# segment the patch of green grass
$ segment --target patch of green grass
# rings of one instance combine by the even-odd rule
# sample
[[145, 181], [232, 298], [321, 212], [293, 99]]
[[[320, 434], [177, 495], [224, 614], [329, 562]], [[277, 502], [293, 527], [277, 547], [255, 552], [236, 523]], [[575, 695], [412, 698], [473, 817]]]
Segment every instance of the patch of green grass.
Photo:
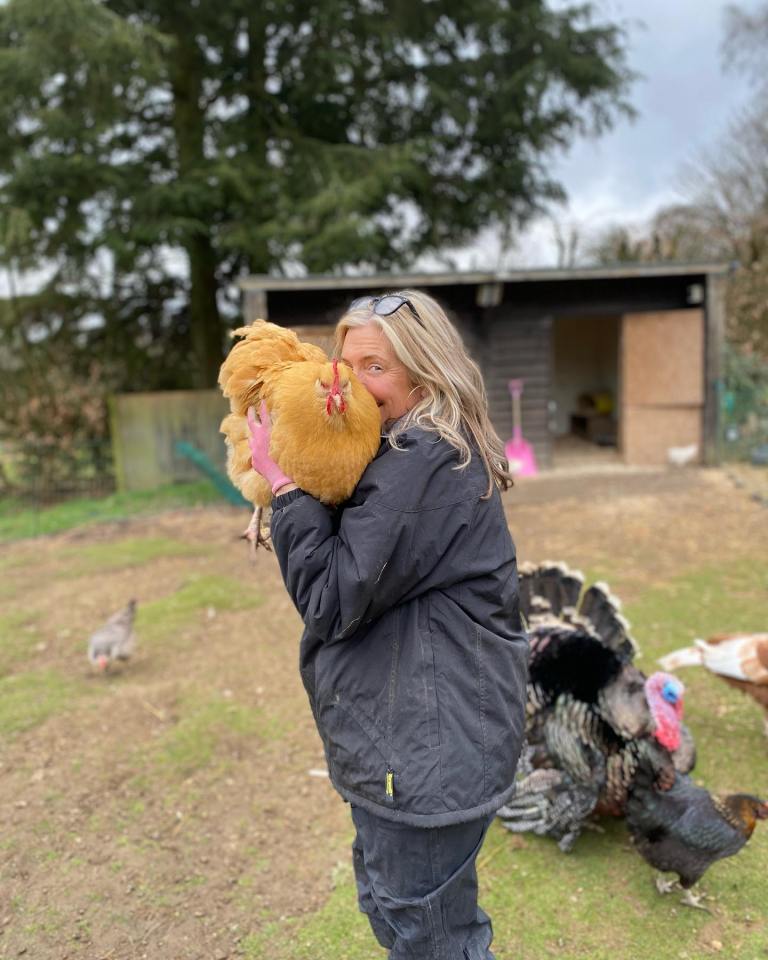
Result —
[[172, 641], [173, 637], [195, 620], [201, 611], [213, 606], [217, 611], [253, 609], [263, 604], [263, 598], [258, 592], [244, 588], [243, 583], [235, 579], [217, 575], [206, 575], [192, 578], [174, 593], [161, 599], [140, 605], [137, 612], [136, 627], [142, 642]]
[[32, 624], [34, 619], [27, 611], [16, 611], [0, 615], [0, 677], [8, 673], [16, 664], [24, 661], [32, 652], [35, 640], [35, 635], [26, 629]]
[[333, 890], [323, 908], [307, 917], [291, 918], [278, 922], [268, 922], [261, 929], [246, 936], [240, 944], [246, 960], [278, 960], [303, 960], [308, 957], [328, 960], [366, 960], [383, 954], [374, 938], [367, 920], [358, 910], [351, 865], [335, 872]]
[[768, 553], [762, 558], [756, 557], [715, 567], [706, 567], [667, 581], [647, 591], [627, 609], [634, 632], [639, 639], [644, 653], [654, 657], [691, 643], [694, 637], [707, 637], [720, 632], [757, 631], [765, 629], [768, 612]]
[[[760, 906], [763, 894], [746, 881], [734, 892], [728, 863], [717, 864], [705, 878], [704, 889], [718, 897], [715, 916], [678, 905], [679, 894], [661, 898], [653, 884], [653, 872], [629, 846], [623, 824], [608, 821], [605, 834], [584, 834], [570, 855], [562, 854], [554, 842], [530, 836], [516, 842], [498, 823], [493, 826], [481, 856], [481, 903], [493, 918], [499, 960], [515, 957], [567, 957], [572, 960], [614, 960], [618, 955], [643, 960], [667, 956], [698, 958], [710, 952], [713, 939], [725, 944], [729, 956], [756, 957], [758, 945], [765, 942], [766, 926]], [[730, 861], [737, 870], [760, 860], [760, 852], [750, 848], [742, 854], [742, 863]], [[756, 921], [744, 922], [745, 913]]]
[[0, 679], [0, 735], [9, 735], [18, 733], [34, 727], [52, 715], [59, 712], [68, 706], [80, 691], [77, 685], [53, 671], [36, 671], [11, 675]]
[[276, 741], [282, 736], [283, 730], [279, 722], [273, 717], [267, 716], [262, 710], [235, 703], [220, 697], [204, 699], [191, 695], [180, 706], [181, 719], [160, 741], [154, 759], [155, 765], [178, 777], [185, 777], [196, 770], [225, 760], [227, 752], [221, 746], [228, 740], [240, 740], [257, 738], [262, 741]]
[[151, 537], [153, 538], [131, 538], [64, 550], [58, 556], [65, 563], [67, 576], [78, 576], [128, 567], [140, 566], [162, 557], [197, 556], [206, 552], [204, 548], [168, 538]]
[[137, 515], [161, 510], [221, 502], [221, 498], [212, 484], [207, 481], [193, 483], [171, 484], [151, 490], [128, 493], [116, 493], [99, 499], [87, 498], [71, 500], [50, 506], [37, 508], [20, 499], [7, 497], [0, 499], [0, 542], [56, 533], [91, 523], [118, 520]]

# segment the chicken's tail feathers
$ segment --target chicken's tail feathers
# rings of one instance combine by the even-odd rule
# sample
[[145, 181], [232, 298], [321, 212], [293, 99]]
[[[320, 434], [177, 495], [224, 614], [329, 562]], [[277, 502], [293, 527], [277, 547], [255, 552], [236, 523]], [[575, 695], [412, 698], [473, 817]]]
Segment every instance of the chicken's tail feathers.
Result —
[[701, 647], [701, 641], [696, 641], [696, 645], [678, 649], [667, 654], [657, 660], [663, 671], [672, 672], [681, 667], [692, 666], [697, 666], [703, 664], [703, 653]]
[[663, 658], [659, 662], [675, 664], [669, 669], [674, 669], [679, 666], [702, 665], [712, 672], [724, 677], [757, 684], [761, 686], [768, 685], [768, 634], [732, 634], [718, 637], [716, 641], [695, 639], [695, 646], [674, 651]]

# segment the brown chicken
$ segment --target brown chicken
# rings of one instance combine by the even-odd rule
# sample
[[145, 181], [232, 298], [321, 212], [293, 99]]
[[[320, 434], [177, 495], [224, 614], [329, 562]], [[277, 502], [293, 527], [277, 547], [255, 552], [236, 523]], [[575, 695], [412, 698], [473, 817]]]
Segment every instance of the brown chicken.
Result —
[[293, 331], [258, 319], [252, 325], [235, 330], [233, 336], [241, 336], [220, 368], [219, 381], [223, 394], [230, 400], [231, 413], [222, 420], [221, 430], [225, 435], [228, 451], [227, 469], [231, 480], [257, 508], [244, 536], [256, 545], [269, 543], [260, 530], [261, 510], [271, 502], [272, 494], [269, 484], [252, 468], [247, 413], [252, 406], [257, 412], [265, 400], [272, 423], [269, 455], [297, 485], [323, 502], [333, 505], [346, 501], [380, 446], [381, 426], [377, 403], [347, 367], [335, 360], [331, 361], [320, 347], [300, 341]]
[[748, 694], [762, 706], [765, 712], [764, 730], [768, 737], [768, 633], [736, 633], [716, 635], [706, 641], [696, 640], [694, 646], [681, 649], [666, 655], [658, 661], [665, 670], [674, 670], [684, 666], [701, 665], [733, 686]]

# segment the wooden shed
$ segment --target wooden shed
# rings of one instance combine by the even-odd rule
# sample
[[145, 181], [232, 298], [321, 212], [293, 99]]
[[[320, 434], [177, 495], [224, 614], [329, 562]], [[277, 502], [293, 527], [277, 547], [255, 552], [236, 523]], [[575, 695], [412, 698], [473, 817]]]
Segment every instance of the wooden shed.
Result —
[[503, 440], [512, 435], [512, 409], [508, 387], [510, 378], [523, 379], [522, 418], [523, 436], [533, 443], [539, 465], [548, 467], [604, 461], [634, 465], [659, 465], [676, 456], [709, 464], [717, 462], [718, 400], [724, 320], [724, 287], [727, 268], [720, 264], [620, 265], [608, 267], [429, 274], [393, 274], [346, 277], [312, 276], [300, 278], [250, 277], [241, 282], [247, 322], [259, 317], [299, 329], [303, 336], [325, 342], [350, 300], [363, 294], [417, 287], [434, 295], [446, 308], [484, 374], [492, 419]]

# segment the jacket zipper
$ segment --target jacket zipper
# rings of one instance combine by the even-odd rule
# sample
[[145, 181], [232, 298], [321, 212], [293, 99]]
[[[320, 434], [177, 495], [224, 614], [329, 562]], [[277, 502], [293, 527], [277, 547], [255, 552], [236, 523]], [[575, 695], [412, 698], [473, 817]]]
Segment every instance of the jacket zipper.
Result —
[[390, 676], [388, 700], [387, 745], [389, 755], [385, 779], [385, 796], [389, 802], [394, 802], [394, 772], [392, 763], [394, 707], [397, 682], [397, 674], [399, 663], [400, 642], [399, 633], [400, 610], [397, 610], [395, 620], [395, 631], [392, 643], [392, 660]]

